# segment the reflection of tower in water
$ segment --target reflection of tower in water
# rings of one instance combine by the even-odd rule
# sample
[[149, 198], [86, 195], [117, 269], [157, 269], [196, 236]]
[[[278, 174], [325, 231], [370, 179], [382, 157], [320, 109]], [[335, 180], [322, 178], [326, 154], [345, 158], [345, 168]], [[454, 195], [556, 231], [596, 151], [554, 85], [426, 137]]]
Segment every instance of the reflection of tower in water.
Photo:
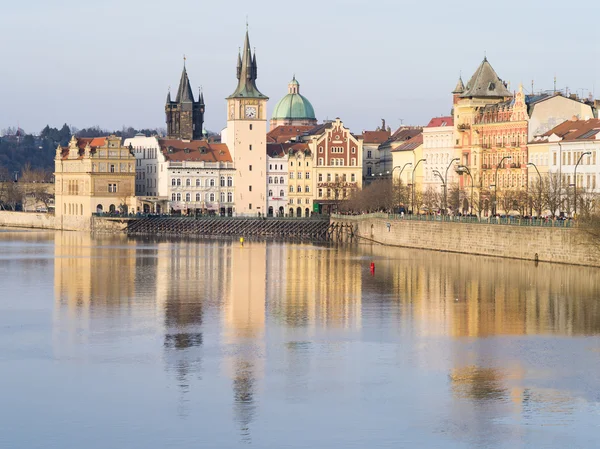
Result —
[[231, 280], [228, 293], [225, 297], [225, 308], [224, 339], [229, 351], [228, 364], [229, 374], [233, 380], [234, 419], [238, 422], [242, 439], [247, 442], [251, 441], [250, 426], [253, 420], [256, 407], [255, 394], [257, 387], [257, 380], [262, 374], [262, 360], [264, 356], [264, 339], [266, 284], [267, 250], [265, 243], [254, 243], [243, 247], [233, 246], [231, 253]]
[[221, 295], [218, 287], [226, 283], [221, 279], [227, 273], [229, 246], [195, 244], [188, 242], [170, 243], [159, 244], [158, 272], [156, 289], [160, 302], [159, 306], [164, 314], [164, 354], [167, 371], [174, 371], [180, 393], [180, 414], [184, 416], [188, 415], [186, 394], [190, 391], [194, 376], [200, 376], [202, 367], [203, 319], [206, 307], [212, 303], [218, 302]]

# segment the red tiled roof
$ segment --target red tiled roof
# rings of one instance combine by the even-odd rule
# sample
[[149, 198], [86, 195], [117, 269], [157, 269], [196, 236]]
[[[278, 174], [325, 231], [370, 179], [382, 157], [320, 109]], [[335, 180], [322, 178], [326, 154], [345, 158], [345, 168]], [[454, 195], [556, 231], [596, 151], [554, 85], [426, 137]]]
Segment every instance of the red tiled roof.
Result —
[[[79, 158], [83, 158], [83, 151], [89, 142], [91, 150], [91, 154], [95, 153], [97, 147], [100, 147], [106, 145], [106, 137], [95, 137], [93, 138], [76, 138], [77, 142], [77, 146], [79, 149]], [[62, 159], [68, 159], [69, 147], [65, 146], [66, 147], [61, 147], [62, 151], [61, 156]]]
[[310, 130], [314, 128], [314, 126], [298, 126], [282, 125], [273, 129], [267, 133], [267, 143], [283, 143], [289, 141], [291, 138], [299, 136]]
[[453, 117], [449, 116], [444, 116], [442, 117], [436, 117], [432, 118], [427, 126], [428, 127], [437, 127], [446, 126], [450, 127], [454, 126]]
[[534, 142], [545, 141], [552, 135], [556, 135], [565, 141], [582, 140], [596, 140], [600, 132], [600, 119], [596, 119], [580, 120], [575, 117], [564, 122], [543, 134], [540, 139]]
[[395, 148], [392, 152], [403, 151], [408, 151], [413, 150], [422, 145], [423, 141], [423, 135], [424, 134], [420, 133], [419, 134], [413, 137], [399, 146], [399, 147]]
[[184, 161], [224, 162], [232, 162], [231, 154], [226, 144], [222, 143], [214, 143], [203, 140], [182, 141], [178, 140], [158, 139], [161, 150], [167, 160], [179, 162]]
[[364, 131], [362, 135], [364, 144], [378, 143], [382, 143], [388, 140], [391, 136], [391, 132], [387, 131], [378, 131]]

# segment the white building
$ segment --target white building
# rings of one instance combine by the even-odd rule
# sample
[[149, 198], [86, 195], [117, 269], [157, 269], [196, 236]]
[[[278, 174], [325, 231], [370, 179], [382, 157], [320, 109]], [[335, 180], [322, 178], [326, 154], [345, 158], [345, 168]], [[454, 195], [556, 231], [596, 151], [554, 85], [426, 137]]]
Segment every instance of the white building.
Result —
[[284, 216], [287, 203], [288, 203], [288, 155], [283, 144], [267, 144], [267, 212], [268, 216]]
[[422, 156], [424, 160], [423, 165], [424, 176], [423, 179], [423, 189], [426, 190], [430, 187], [439, 188], [441, 193], [443, 190], [443, 184], [441, 179], [435, 173], [439, 173], [444, 180], [447, 181], [448, 188], [453, 184], [458, 182], [459, 177], [455, 170], [457, 161], [450, 163], [454, 157], [453, 126], [453, 117], [439, 117], [433, 118], [423, 130], [423, 139]]

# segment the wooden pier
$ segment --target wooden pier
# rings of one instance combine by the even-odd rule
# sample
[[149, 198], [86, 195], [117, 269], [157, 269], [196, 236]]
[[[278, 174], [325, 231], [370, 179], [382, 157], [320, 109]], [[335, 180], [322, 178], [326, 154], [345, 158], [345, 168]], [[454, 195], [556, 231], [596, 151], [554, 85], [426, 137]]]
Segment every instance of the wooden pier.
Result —
[[134, 220], [129, 223], [126, 231], [128, 235], [200, 237], [225, 236], [286, 238], [308, 240], [334, 241], [338, 240], [341, 229], [339, 225], [330, 224], [328, 217], [296, 219], [272, 217], [257, 218], [233, 217], [150, 217]]

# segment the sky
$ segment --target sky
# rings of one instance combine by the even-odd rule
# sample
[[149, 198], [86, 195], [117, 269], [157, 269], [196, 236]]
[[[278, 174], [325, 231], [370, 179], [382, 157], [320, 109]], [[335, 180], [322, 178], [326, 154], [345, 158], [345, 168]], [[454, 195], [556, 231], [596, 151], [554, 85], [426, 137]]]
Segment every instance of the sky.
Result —
[[600, 32], [593, 19], [600, 11], [597, 1], [581, 0], [575, 9], [555, 0], [489, 2], [466, 0], [460, 2], [383, 0], [340, 0], [289, 2], [270, 0], [193, 1], [115, 0], [90, 1], [86, 0], [13, 0], [4, 5], [0, 19], [0, 129], [19, 125], [28, 132], [37, 133], [47, 124], [60, 128], [64, 122], [78, 128], [97, 126], [107, 129], [164, 127], [164, 104], [169, 87], [176, 92], [185, 55], [194, 94], [202, 86], [206, 103], [205, 128], [216, 132], [226, 126], [226, 97], [235, 90], [238, 47], [242, 46], [248, 17], [251, 44], [257, 51], [259, 89], [269, 97], [268, 114], [287, 92], [287, 85], [294, 73], [301, 85], [301, 93], [312, 101], [318, 120], [340, 118], [355, 132], [375, 129], [383, 119], [394, 129], [401, 125], [425, 125], [432, 117], [450, 114], [451, 93], [461, 73], [466, 83], [485, 55], [499, 75], [514, 91], [522, 82], [526, 90], [552, 89], [555, 75], [558, 87], [600, 97]]

